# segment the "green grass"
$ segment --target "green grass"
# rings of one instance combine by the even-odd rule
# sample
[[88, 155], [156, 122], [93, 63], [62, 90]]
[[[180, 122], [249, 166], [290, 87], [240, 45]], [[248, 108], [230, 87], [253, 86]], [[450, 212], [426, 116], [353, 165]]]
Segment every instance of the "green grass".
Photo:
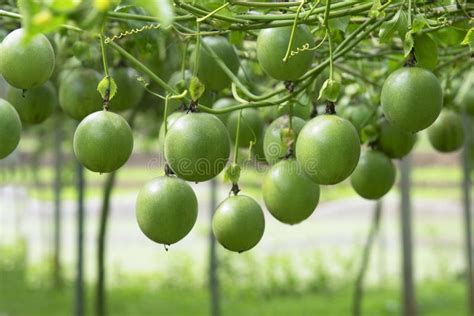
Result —
[[[158, 289], [149, 282], [126, 281], [108, 290], [108, 309], [110, 315], [209, 315], [209, 297], [205, 289], [200, 290]], [[347, 288], [319, 293], [293, 294], [282, 296], [264, 297], [254, 293], [247, 292], [243, 295], [222, 295], [222, 315], [327, 315], [350, 315], [351, 301], [351, 289]], [[46, 315], [51, 316], [72, 314], [73, 306], [73, 285], [68, 282], [59, 291], [37, 281], [30, 281], [20, 273], [2, 271], [0, 287], [0, 315]], [[435, 316], [465, 315], [464, 302], [464, 288], [460, 282], [433, 282], [419, 284], [417, 290], [420, 315]], [[374, 287], [367, 289], [363, 306], [364, 315], [400, 315], [399, 292], [394, 288]], [[87, 315], [93, 315], [93, 288], [89, 287], [87, 291], [86, 307]]]

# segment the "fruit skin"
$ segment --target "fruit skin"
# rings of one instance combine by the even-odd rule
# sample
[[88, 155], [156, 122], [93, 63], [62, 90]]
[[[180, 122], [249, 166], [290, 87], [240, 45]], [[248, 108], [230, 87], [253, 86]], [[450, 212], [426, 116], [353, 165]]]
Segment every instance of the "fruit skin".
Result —
[[[158, 142], [158, 147], [161, 153], [164, 153], [165, 132], [165, 127], [164, 120], [160, 127], [159, 131]], [[170, 114], [167, 118], [167, 129], [169, 130], [170, 128], [174, 123], [177, 119], [185, 115], [187, 115], [183, 112], [175, 112]]]
[[445, 153], [456, 151], [463, 146], [465, 137], [463, 123], [460, 115], [452, 110], [444, 108], [441, 113], [433, 125], [430, 126], [427, 131], [429, 140], [432, 146], [438, 151]]
[[[205, 86], [206, 90], [210, 90], [219, 91], [230, 86], [231, 80], [223, 70], [219, 66], [213, 57], [201, 45], [199, 53], [198, 77]], [[202, 43], [206, 45], [215, 52], [231, 71], [235, 74], [237, 74], [239, 67], [239, 59], [233, 47], [225, 37], [219, 36], [202, 37]], [[192, 59], [194, 62], [194, 56], [196, 52], [194, 52]]]
[[439, 81], [433, 73], [426, 69], [415, 67], [404, 67], [395, 71], [387, 78], [382, 87], [381, 100], [384, 115], [391, 124], [400, 128], [408, 132], [417, 132], [426, 128], [434, 122], [440, 113], [443, 103], [443, 98], [442, 89]]
[[73, 70], [70, 74], [66, 75], [60, 84], [59, 91], [59, 103], [64, 112], [70, 117], [77, 120], [81, 120], [92, 113], [102, 109], [102, 98], [97, 90], [97, 86], [101, 79], [101, 75], [96, 71], [92, 69], [77, 68]]
[[308, 218], [314, 211], [319, 202], [320, 192], [319, 185], [315, 183], [305, 174], [296, 160], [292, 159], [280, 161], [271, 168], [264, 177], [262, 189], [263, 198], [266, 206], [270, 213], [279, 221], [288, 224], [296, 224]]
[[[298, 54], [291, 57], [285, 62], [283, 62], [287, 49], [292, 28], [291, 26], [271, 28], [260, 31], [257, 40], [257, 58], [262, 68], [267, 74], [275, 79], [283, 81], [293, 81], [299, 79], [302, 75], [308, 71], [312, 64], [314, 57], [314, 51], [300, 51]], [[293, 40], [292, 51], [297, 51], [298, 48], [302, 48], [305, 44], [309, 44], [309, 47], [315, 47], [313, 36], [309, 30], [305, 25], [298, 25], [295, 31]]]
[[24, 30], [20, 28], [13, 31], [6, 36], [0, 46], [0, 72], [9, 84], [19, 89], [30, 89], [39, 86], [47, 81], [51, 76], [53, 72], [55, 64], [55, 56], [53, 48], [50, 42], [43, 34], [39, 34], [32, 37], [30, 41], [26, 43], [24, 41], [26, 34]]
[[462, 99], [461, 104], [462, 107], [469, 115], [474, 116], [474, 87], [470, 87], [472, 88], [468, 89]]
[[351, 180], [351, 184], [355, 191], [362, 197], [366, 199], [376, 200], [380, 198], [390, 191], [395, 182], [396, 174], [396, 170], [394, 165], [390, 158], [382, 152], [375, 150], [367, 150], [362, 152], [359, 162], [350, 179]]
[[377, 142], [378, 147], [381, 150], [391, 158], [394, 159], [398, 159], [403, 157], [409, 153], [412, 149], [417, 140], [416, 134], [406, 132], [399, 128], [390, 124], [387, 120], [383, 119], [379, 123], [379, 136]]
[[167, 162], [175, 174], [179, 177], [185, 180], [199, 182], [211, 179], [218, 175], [224, 168], [229, 158], [230, 152], [230, 142], [228, 133], [224, 125], [218, 118], [213, 115], [205, 113], [190, 113], [179, 118], [171, 125], [165, 138], [164, 153]]
[[0, 159], [5, 158], [15, 150], [19, 143], [21, 135], [22, 126], [20, 118], [14, 107], [8, 102], [6, 100], [0, 99]]
[[[238, 147], [248, 147], [251, 141], [255, 141], [258, 142], [258, 138], [262, 135], [264, 124], [263, 120], [260, 116], [258, 110], [251, 108], [244, 108], [242, 111], [242, 117], [240, 127], [239, 142]], [[232, 140], [235, 144], [236, 136], [236, 130], [240, 111], [232, 111], [227, 119], [227, 123], [226, 125]]]
[[98, 111], [87, 116], [78, 126], [75, 132], [73, 140], [74, 153], [79, 161], [88, 169], [95, 172], [104, 173], [108, 173], [116, 170], [126, 163], [132, 152], [134, 143], [132, 131], [126, 120], [119, 115], [108, 111]]
[[[264, 154], [267, 162], [272, 165], [276, 163], [282, 159], [287, 153], [288, 149], [286, 145], [282, 140], [281, 136], [282, 130], [289, 127], [289, 116], [281, 116], [272, 122], [265, 132], [263, 144]], [[292, 127], [297, 137], [303, 127], [306, 123], [304, 120], [298, 117], [292, 117]]]
[[114, 97], [109, 101], [110, 110], [116, 112], [123, 111], [137, 106], [143, 97], [144, 93], [144, 89], [142, 85], [136, 80], [138, 73], [133, 68], [125, 67], [114, 69], [111, 71], [111, 75], [115, 82], [117, 86], [117, 91]]
[[349, 177], [355, 168], [358, 162], [360, 154], [360, 142], [358, 133], [352, 124], [347, 120], [335, 115], [321, 115], [314, 118], [306, 124], [300, 132], [296, 144], [296, 156], [303, 169], [314, 182], [323, 185], [335, 184], [340, 182]]
[[[213, 104], [212, 108], [216, 110], [220, 110], [233, 105], [237, 105], [238, 104], [234, 99], [230, 98], [222, 98], [218, 100]], [[225, 124], [227, 122], [228, 118], [230, 115], [229, 111], [228, 113], [218, 114], [215, 115]]]
[[262, 238], [265, 228], [265, 220], [263, 212], [259, 204], [253, 198], [243, 195], [227, 197], [216, 209], [212, 222], [212, 230], [218, 242], [225, 248], [232, 251], [241, 253], [254, 247]]
[[147, 237], [153, 241], [161, 244], [170, 245], [175, 243], [185, 237], [191, 230], [196, 222], [198, 210], [198, 202], [195, 194], [191, 186], [181, 179], [175, 177], [161, 176], [147, 183], [139, 192], [136, 203], [136, 218], [140, 229]]
[[49, 80], [45, 84], [25, 91], [9, 86], [7, 90], [6, 99], [14, 106], [18, 113], [22, 122], [26, 124], [38, 124], [43, 122], [50, 117], [58, 103], [57, 98], [56, 90], [53, 84]]
[[343, 111], [338, 111], [338, 114], [342, 117], [348, 120], [353, 124], [357, 131], [361, 131], [366, 125], [370, 124], [374, 120], [370, 119], [376, 117], [374, 109], [372, 109], [368, 106], [362, 105], [355, 106], [349, 106], [345, 107]]

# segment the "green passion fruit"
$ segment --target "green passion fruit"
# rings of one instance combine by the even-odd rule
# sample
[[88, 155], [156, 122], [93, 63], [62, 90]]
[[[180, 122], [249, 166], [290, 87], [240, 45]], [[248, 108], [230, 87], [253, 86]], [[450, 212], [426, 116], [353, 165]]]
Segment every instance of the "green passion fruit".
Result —
[[303, 169], [314, 182], [323, 185], [337, 184], [350, 176], [358, 162], [360, 154], [360, 142], [358, 133], [352, 124], [347, 120], [335, 115], [321, 115], [314, 118], [305, 125], [300, 132], [296, 144], [296, 156]]
[[474, 87], [471, 87], [471, 88], [467, 90], [463, 97], [461, 101], [461, 106], [465, 111], [467, 113], [472, 116], [474, 116]]
[[168, 245], [174, 244], [185, 237], [191, 230], [196, 222], [198, 210], [198, 202], [195, 193], [189, 184], [179, 178], [164, 176], [155, 179], [147, 183], [139, 192], [136, 203], [136, 218], [140, 229], [148, 238], [157, 243]]
[[379, 134], [377, 142], [377, 146], [392, 159], [398, 159], [403, 157], [407, 155], [412, 149], [417, 139], [417, 135], [410, 132], [407, 132], [400, 128], [396, 126], [392, 125], [385, 119], [381, 119], [379, 122]]
[[20, 118], [14, 107], [8, 102], [6, 100], [0, 99], [0, 160], [6, 157], [9, 155], [15, 150], [19, 143], [21, 135], [22, 126]]
[[293, 81], [298, 79], [310, 69], [314, 56], [314, 50], [304, 50], [303, 47], [307, 46], [311, 48], [315, 46], [313, 36], [306, 25], [298, 25], [295, 30], [291, 50], [297, 54], [290, 56], [284, 63], [283, 59], [286, 54], [292, 31], [292, 26], [278, 27], [265, 29], [260, 32], [257, 39], [257, 59], [262, 68], [267, 74], [275, 79], [283, 81]]
[[253, 198], [243, 195], [227, 197], [217, 208], [213, 217], [212, 224], [212, 230], [218, 242], [225, 248], [231, 251], [240, 253], [249, 250], [258, 244], [263, 235], [265, 227], [265, 220], [263, 212], [259, 204]]
[[38, 34], [28, 39], [25, 31], [21, 28], [13, 31], [6, 36], [0, 46], [0, 72], [9, 84], [19, 89], [30, 89], [41, 85], [47, 81], [51, 76], [53, 72], [55, 64], [55, 56], [53, 48], [48, 39], [42, 34]]
[[242, 114], [238, 144], [239, 147], [248, 147], [251, 141], [258, 142], [258, 138], [262, 135], [264, 124], [262, 119], [259, 113], [256, 109], [250, 108], [245, 108], [240, 111], [235, 111], [231, 112], [227, 120], [227, 124], [226, 125], [232, 140], [235, 144], [236, 138], [236, 130], [240, 113]]
[[381, 97], [381, 101], [384, 115], [391, 124], [400, 128], [405, 131], [414, 133], [424, 129], [431, 125], [437, 118], [441, 110], [443, 103], [443, 98], [442, 89], [439, 81], [434, 74], [428, 70], [417, 67], [404, 67], [393, 72], [385, 81], [382, 88]]
[[459, 114], [452, 110], [445, 107], [433, 125], [430, 126], [427, 131], [429, 140], [431, 144], [437, 151], [445, 153], [456, 151], [463, 146], [465, 137], [463, 123]]
[[[164, 153], [165, 132], [165, 126], [164, 122], [163, 122], [160, 127], [158, 139], [158, 147], [161, 153]], [[185, 115], [187, 115], [183, 112], [175, 112], [170, 114], [167, 118], [167, 129], [169, 130], [170, 128], [174, 123], [177, 119]]]
[[368, 106], [364, 105], [358, 105], [356, 106], [349, 106], [345, 107], [343, 111], [338, 111], [338, 114], [342, 117], [350, 121], [359, 132], [367, 125], [373, 122], [376, 118], [376, 109], [373, 109]]
[[314, 182], [306, 175], [297, 161], [293, 159], [289, 159], [280, 161], [269, 169], [263, 180], [262, 193], [265, 204], [270, 213], [279, 221], [288, 224], [297, 224], [308, 218], [314, 211], [319, 202], [320, 190], [319, 185]]
[[[272, 165], [276, 163], [286, 156], [288, 149], [287, 144], [283, 141], [284, 137], [283, 133], [289, 128], [289, 117], [286, 115], [278, 118], [271, 123], [266, 130], [264, 137], [263, 144], [264, 154], [267, 162]], [[302, 119], [298, 117], [292, 117], [292, 127], [296, 138], [306, 122]]]
[[110, 100], [109, 105], [111, 110], [115, 112], [123, 111], [134, 107], [138, 105], [143, 97], [144, 93], [144, 88], [136, 78], [139, 76], [138, 72], [132, 68], [128, 67], [120, 67], [122, 68], [112, 69], [111, 76], [114, 80], [117, 86], [117, 91], [114, 97]]
[[352, 187], [362, 198], [374, 200], [379, 199], [389, 192], [395, 182], [396, 174], [396, 170], [394, 164], [388, 156], [382, 152], [375, 150], [367, 150], [362, 152], [357, 166], [350, 178]]
[[190, 113], [179, 118], [171, 125], [165, 138], [164, 151], [166, 160], [173, 172], [182, 179], [199, 182], [208, 180], [217, 176], [225, 167], [229, 158], [230, 152], [230, 142], [228, 133], [226, 127], [218, 118], [213, 115], [205, 113]]
[[57, 98], [56, 90], [53, 84], [49, 81], [40, 86], [27, 90], [18, 89], [11, 86], [8, 87], [7, 92], [6, 99], [14, 106], [18, 113], [22, 122], [26, 124], [38, 124], [43, 122], [50, 117], [58, 103]]
[[97, 89], [98, 84], [102, 78], [100, 74], [96, 70], [84, 68], [76, 68], [70, 73], [64, 76], [64, 80], [60, 83], [59, 92], [59, 103], [64, 112], [70, 117], [76, 120], [81, 120], [90, 114], [97, 111], [101, 110], [102, 106], [102, 99]]
[[[234, 99], [230, 98], [222, 98], [218, 100], [213, 104], [212, 108], [216, 110], [221, 110], [233, 105], [237, 105], [238, 104]], [[230, 114], [228, 111], [227, 113], [217, 114], [216, 115], [224, 124], [226, 123]]]
[[132, 131], [126, 120], [118, 114], [107, 111], [98, 111], [87, 116], [78, 126], [75, 132], [73, 140], [74, 153], [78, 160], [88, 169], [94, 172], [104, 173], [108, 173], [116, 170], [126, 163], [132, 152], [133, 148], [133, 136]]
[[[225, 72], [220, 67], [217, 62], [206, 49], [201, 46], [199, 51], [198, 72], [197, 76], [205, 86], [207, 90], [219, 91], [230, 86], [231, 80]], [[202, 44], [207, 45], [207, 47], [215, 52], [217, 56], [221, 59], [232, 73], [237, 74], [239, 67], [239, 59], [233, 47], [225, 37], [219, 36], [202, 37]], [[194, 62], [194, 57], [191, 58]]]

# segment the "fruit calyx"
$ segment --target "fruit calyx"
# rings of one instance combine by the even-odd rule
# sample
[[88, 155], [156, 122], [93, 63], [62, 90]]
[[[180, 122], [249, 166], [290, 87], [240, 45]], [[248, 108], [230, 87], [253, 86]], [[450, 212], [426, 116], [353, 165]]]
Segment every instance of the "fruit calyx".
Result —
[[284, 81], [284, 85], [287, 90], [289, 93], [293, 93], [295, 88], [295, 83], [292, 81]]
[[331, 101], [327, 101], [325, 111], [325, 113], [329, 115], [332, 115], [336, 114], [335, 105], [335, 103]]
[[404, 66], [405, 67], [415, 67], [415, 66], [417, 62], [414, 49], [413, 47], [410, 52], [405, 61]]
[[185, 107], [186, 113], [191, 113], [189, 112], [193, 113], [198, 112], [198, 105], [197, 101], [191, 100], [188, 107]]

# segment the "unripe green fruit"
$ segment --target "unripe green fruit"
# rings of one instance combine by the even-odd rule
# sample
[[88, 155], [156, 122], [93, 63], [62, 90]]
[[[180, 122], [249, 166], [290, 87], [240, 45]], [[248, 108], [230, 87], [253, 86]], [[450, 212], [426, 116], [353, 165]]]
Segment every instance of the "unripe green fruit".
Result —
[[[252, 108], [246, 108], [242, 110], [242, 116], [240, 126], [240, 130], [238, 144], [239, 147], [249, 147], [250, 141], [258, 142], [258, 138], [261, 137], [264, 123], [257, 110]], [[235, 144], [236, 138], [237, 126], [238, 122], [238, 118], [240, 114], [240, 110], [231, 112], [227, 120], [227, 124], [226, 125], [232, 140]]]
[[287, 160], [283, 160], [274, 165], [267, 173], [263, 181], [262, 192], [265, 204], [270, 213], [278, 220], [287, 224], [296, 224], [308, 218], [314, 211], [319, 202], [320, 190], [319, 185], [315, 183], [306, 175], [297, 161], [292, 158]]
[[196, 196], [191, 186], [181, 179], [174, 177], [163, 176], [155, 179], [147, 183], [139, 192], [136, 203], [136, 219], [141, 230], [147, 237], [153, 241], [161, 244], [170, 245], [175, 243], [185, 237], [191, 230], [196, 222], [198, 210], [198, 204]]
[[11, 86], [8, 87], [6, 99], [14, 106], [18, 113], [22, 122], [26, 124], [38, 124], [43, 122], [50, 117], [54, 109], [57, 105], [57, 98], [56, 89], [49, 80], [45, 84], [25, 91]]
[[466, 91], [465, 95], [463, 97], [461, 102], [461, 106], [469, 115], [474, 116], [474, 87], [471, 87], [470, 89]]
[[[230, 98], [222, 98], [218, 100], [213, 104], [212, 108], [216, 110], [221, 110], [233, 105], [237, 105], [238, 104], [234, 99]], [[229, 112], [221, 114], [216, 114], [217, 118], [218, 117], [225, 125], [227, 121], [230, 114]]]
[[350, 176], [358, 162], [360, 154], [360, 142], [358, 133], [352, 124], [347, 120], [335, 115], [321, 115], [314, 118], [305, 125], [299, 134], [296, 145], [296, 156], [303, 169], [314, 182], [323, 185], [337, 184]]
[[286, 62], [282, 61], [286, 54], [292, 31], [292, 26], [279, 27], [275, 28], [269, 28], [261, 30], [257, 39], [257, 58], [262, 68], [267, 74], [275, 79], [283, 81], [293, 81], [298, 79], [310, 69], [314, 56], [314, 50], [302, 50], [307, 44], [309, 49], [315, 47], [313, 36], [307, 26], [303, 25], [298, 25], [295, 30], [291, 50], [298, 53], [293, 56], [290, 55]]
[[351, 177], [351, 184], [355, 191], [363, 198], [374, 200], [379, 199], [390, 191], [395, 182], [396, 174], [396, 170], [394, 165], [390, 158], [382, 152], [374, 150], [367, 150], [361, 153], [359, 162]]
[[391, 125], [387, 120], [383, 119], [379, 122], [380, 126], [379, 136], [377, 142], [378, 147], [391, 158], [394, 159], [402, 158], [410, 152], [416, 142], [417, 138], [416, 134], [410, 133], [403, 130], [398, 127]]
[[[216, 61], [207, 50], [200, 46], [199, 57], [198, 73], [197, 75], [200, 80], [205, 86], [206, 90], [219, 91], [230, 86], [231, 80], [225, 72], [221, 69]], [[202, 37], [202, 44], [206, 45], [216, 53], [218, 57], [222, 60], [232, 73], [237, 74], [239, 67], [239, 59], [233, 47], [225, 37], [219, 36]], [[194, 56], [196, 53], [195, 51], [191, 59], [194, 61]]]
[[98, 84], [102, 78], [100, 74], [95, 70], [91, 69], [78, 68], [73, 70], [70, 74], [66, 75], [60, 84], [59, 91], [59, 103], [64, 112], [70, 117], [77, 120], [81, 120], [92, 113], [102, 109], [102, 99], [97, 89]]
[[[164, 153], [165, 133], [165, 127], [164, 120], [160, 127], [158, 139], [158, 147], [161, 153]], [[176, 120], [181, 117], [185, 115], [187, 115], [183, 112], [175, 112], [170, 114], [167, 118], [167, 129], [169, 130]]]
[[344, 111], [338, 111], [338, 114], [342, 117], [350, 121], [358, 131], [361, 131], [365, 126], [374, 121], [376, 117], [375, 110], [367, 106], [363, 105], [359, 105], [355, 106], [348, 106], [344, 108]]
[[[282, 136], [283, 130], [289, 128], [289, 120], [288, 116], [281, 116], [272, 122], [265, 132], [263, 144], [264, 152], [266, 160], [270, 164], [274, 164], [281, 160], [286, 155], [288, 151], [288, 147], [283, 141]], [[292, 127], [296, 138], [306, 122], [302, 119], [298, 117], [292, 117]], [[296, 139], [295, 137], [294, 144], [296, 143]]]
[[216, 209], [212, 222], [212, 230], [218, 242], [228, 250], [241, 253], [254, 247], [262, 238], [265, 228], [265, 220], [263, 212], [259, 204], [253, 198], [242, 195], [227, 197]]
[[459, 114], [449, 109], [443, 109], [441, 113], [433, 125], [430, 126], [427, 131], [429, 140], [432, 146], [438, 151], [445, 153], [456, 151], [463, 146], [465, 137], [463, 123]]
[[25, 43], [26, 32], [21, 28], [13, 31], [6, 36], [0, 46], [0, 72], [9, 84], [19, 89], [30, 89], [41, 85], [47, 81], [51, 76], [53, 72], [55, 64], [55, 56], [52, 45], [46, 37], [42, 34], [38, 34], [34, 36]]
[[133, 148], [133, 136], [132, 131], [126, 120], [119, 115], [108, 111], [98, 111], [87, 116], [78, 126], [75, 132], [73, 142], [74, 152], [78, 160], [88, 169], [95, 172], [104, 173], [108, 173], [116, 170], [125, 164], [131, 155]]
[[228, 133], [225, 126], [218, 118], [213, 115], [205, 113], [190, 113], [179, 118], [171, 125], [165, 138], [164, 154], [167, 162], [176, 175], [186, 180], [199, 182], [206, 181], [215, 177], [223, 170], [227, 163], [230, 153], [230, 142]]
[[417, 132], [426, 128], [434, 122], [440, 113], [443, 103], [443, 98], [442, 89], [439, 81], [434, 74], [425, 69], [416, 67], [404, 67], [393, 72], [385, 81], [382, 90], [381, 99], [384, 115], [391, 124], [407, 132]]
[[117, 112], [126, 110], [137, 106], [143, 97], [145, 91], [141, 83], [136, 79], [140, 75], [132, 68], [127, 67], [125, 68], [119, 68], [111, 70], [111, 75], [115, 82], [117, 86], [117, 91], [114, 97], [110, 100], [109, 105], [111, 111]]
[[11, 154], [16, 148], [18, 145], [20, 140], [22, 127], [20, 118], [14, 107], [10, 103], [0, 98], [0, 159], [4, 158]]

